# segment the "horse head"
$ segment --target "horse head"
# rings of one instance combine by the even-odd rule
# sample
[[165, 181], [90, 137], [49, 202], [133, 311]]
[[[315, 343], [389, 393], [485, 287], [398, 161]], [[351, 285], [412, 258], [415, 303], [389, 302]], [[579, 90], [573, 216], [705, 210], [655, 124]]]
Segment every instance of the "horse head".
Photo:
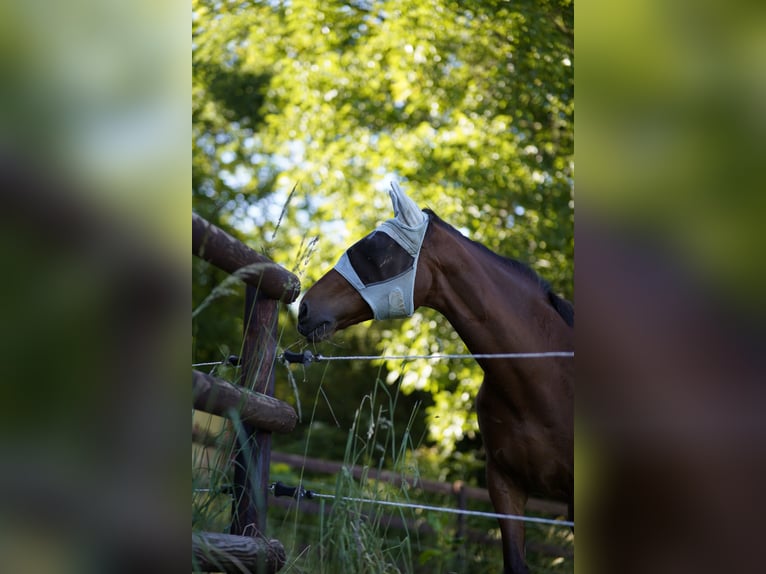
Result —
[[329, 338], [337, 331], [366, 320], [411, 316], [423, 290], [422, 273], [418, 272], [419, 256], [430, 218], [411, 199], [404, 194], [396, 183], [392, 182], [390, 193], [395, 217], [385, 222], [346, 251], [332, 270], [319, 279], [306, 293], [300, 305], [298, 331], [311, 341], [320, 341]]

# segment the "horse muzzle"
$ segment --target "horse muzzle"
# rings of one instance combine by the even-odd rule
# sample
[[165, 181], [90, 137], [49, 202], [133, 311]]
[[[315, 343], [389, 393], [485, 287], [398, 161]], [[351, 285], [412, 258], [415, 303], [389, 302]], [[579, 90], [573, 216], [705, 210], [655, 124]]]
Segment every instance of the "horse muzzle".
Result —
[[299, 310], [297, 330], [303, 336], [310, 342], [319, 342], [330, 338], [334, 333], [336, 329], [336, 322], [322, 317], [313, 317], [310, 312], [308, 303], [304, 300], [301, 304]]

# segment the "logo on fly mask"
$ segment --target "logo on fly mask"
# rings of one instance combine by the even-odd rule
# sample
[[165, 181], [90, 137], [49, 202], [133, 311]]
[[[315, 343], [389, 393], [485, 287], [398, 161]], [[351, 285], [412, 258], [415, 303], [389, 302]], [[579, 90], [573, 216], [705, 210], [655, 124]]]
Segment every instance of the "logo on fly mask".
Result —
[[411, 316], [414, 311], [414, 286], [418, 257], [429, 219], [425, 215], [422, 222], [415, 227], [408, 226], [396, 219], [386, 221], [375, 231], [349, 248], [334, 267], [360, 294], [372, 309], [375, 319], [381, 319]]

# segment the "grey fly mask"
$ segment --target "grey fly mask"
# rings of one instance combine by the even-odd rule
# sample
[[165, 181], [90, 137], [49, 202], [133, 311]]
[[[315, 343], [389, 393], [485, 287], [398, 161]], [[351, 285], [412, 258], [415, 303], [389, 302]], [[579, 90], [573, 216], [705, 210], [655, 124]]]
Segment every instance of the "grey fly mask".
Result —
[[394, 181], [389, 192], [394, 208], [395, 218], [385, 221], [372, 233], [348, 249], [334, 267], [359, 293], [372, 309], [375, 319], [410, 317], [414, 311], [414, 288], [418, 259], [429, 221], [428, 216], [409, 198], [402, 191]]

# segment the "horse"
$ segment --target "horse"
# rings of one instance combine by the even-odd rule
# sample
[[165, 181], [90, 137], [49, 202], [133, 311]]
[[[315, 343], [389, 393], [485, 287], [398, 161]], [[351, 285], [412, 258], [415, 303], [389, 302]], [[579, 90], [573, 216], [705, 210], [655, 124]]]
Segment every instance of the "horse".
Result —
[[[448, 320], [472, 354], [501, 354], [521, 352], [569, 351], [573, 349], [574, 305], [554, 293], [546, 282], [524, 263], [500, 256], [479, 243], [469, 239], [428, 209], [422, 210], [393, 182], [389, 192], [396, 215], [349, 248], [336, 264], [306, 292], [299, 306], [297, 331], [312, 343], [327, 339], [337, 331], [366, 320], [411, 316], [420, 305], [435, 309]], [[522, 515], [530, 494], [563, 501], [569, 505], [569, 519], [573, 521], [574, 459], [574, 371], [572, 358], [548, 357], [532, 359], [477, 358], [485, 375], [476, 400], [477, 417], [486, 455], [486, 482], [495, 513]], [[520, 520], [498, 519], [502, 540], [504, 572], [508, 574], [527, 574], [524, 525]]]

